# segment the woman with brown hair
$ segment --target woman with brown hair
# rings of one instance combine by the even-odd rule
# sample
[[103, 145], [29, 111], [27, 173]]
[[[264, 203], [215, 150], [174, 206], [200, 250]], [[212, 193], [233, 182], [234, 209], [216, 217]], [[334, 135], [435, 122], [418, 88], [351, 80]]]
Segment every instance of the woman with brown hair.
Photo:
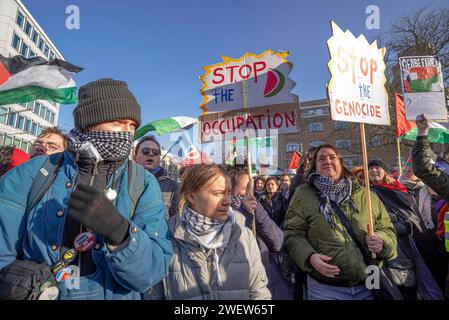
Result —
[[[296, 189], [287, 212], [284, 233], [284, 244], [288, 253], [293, 260], [307, 275], [307, 294], [309, 300], [367, 300], [372, 299], [371, 293], [365, 285], [367, 267], [357, 242], [366, 250], [377, 255], [378, 262], [393, 258], [396, 254], [396, 238], [393, 227], [384, 207], [378, 198], [372, 193], [372, 210], [374, 235], [368, 236], [368, 217], [366, 207], [366, 189], [360, 186], [353, 178], [352, 174], [343, 164], [343, 160], [334, 146], [327, 144], [318, 147], [313, 156], [310, 167], [306, 175], [306, 182]], [[341, 219], [343, 214], [356, 238], [352, 238]]]
[[183, 176], [180, 188], [180, 208], [181, 215], [171, 217], [168, 223], [172, 239], [174, 255], [169, 267], [168, 275], [158, 287], [151, 292], [152, 299], [168, 299], [182, 300], [186, 299], [205, 300], [216, 300], [229, 299], [240, 300], [271, 299], [271, 295], [267, 287], [267, 278], [257, 243], [250, 229], [245, 227], [243, 217], [231, 208], [231, 183], [229, 175], [221, 166], [202, 163], [191, 167]]
[[287, 209], [287, 200], [283, 195], [279, 188], [279, 180], [275, 177], [270, 177], [266, 180], [265, 187], [265, 194], [259, 198], [260, 202], [269, 215], [272, 220], [282, 229], [283, 229], [284, 222]]

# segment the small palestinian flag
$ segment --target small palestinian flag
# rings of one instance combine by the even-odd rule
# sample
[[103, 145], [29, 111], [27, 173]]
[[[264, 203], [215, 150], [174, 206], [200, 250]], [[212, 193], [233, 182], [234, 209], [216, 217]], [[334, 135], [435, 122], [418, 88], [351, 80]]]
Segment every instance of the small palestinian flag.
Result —
[[9, 58], [0, 55], [0, 105], [4, 105], [16, 103], [23, 103], [39, 99], [52, 101], [63, 104], [72, 104], [77, 103], [76, 88], [76, 84], [72, 78], [73, 74], [83, 70], [81, 68], [59, 59], [48, 61], [41, 57], [26, 59], [19, 55]]
[[192, 117], [179, 116], [177, 117], [171, 117], [163, 119], [152, 121], [140, 127], [135, 133], [134, 138], [138, 139], [143, 136], [150, 131], [156, 131], [158, 135], [162, 135], [170, 133], [177, 132], [190, 129], [198, 120]]
[[438, 69], [434, 67], [413, 67], [408, 70], [404, 83], [405, 92], [408, 93], [427, 92], [438, 91], [440, 90], [433, 90], [433, 84], [438, 84], [440, 77]]

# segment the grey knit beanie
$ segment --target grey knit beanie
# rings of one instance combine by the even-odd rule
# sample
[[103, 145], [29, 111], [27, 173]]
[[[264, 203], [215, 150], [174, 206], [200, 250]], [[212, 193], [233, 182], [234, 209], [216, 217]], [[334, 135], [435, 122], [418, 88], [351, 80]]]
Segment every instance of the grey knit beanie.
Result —
[[368, 165], [368, 169], [374, 166], [376, 166], [380, 167], [386, 172], [389, 174], [390, 172], [390, 166], [381, 160], [380, 159], [377, 159], [369, 161]]
[[107, 122], [122, 119], [130, 119], [136, 121], [139, 127], [141, 123], [141, 112], [140, 107], [135, 97], [128, 89], [126, 82], [107, 78], [94, 81], [79, 88], [78, 97], [79, 102], [77, 107], [73, 111], [74, 120], [76, 129], [83, 131], [93, 126]]

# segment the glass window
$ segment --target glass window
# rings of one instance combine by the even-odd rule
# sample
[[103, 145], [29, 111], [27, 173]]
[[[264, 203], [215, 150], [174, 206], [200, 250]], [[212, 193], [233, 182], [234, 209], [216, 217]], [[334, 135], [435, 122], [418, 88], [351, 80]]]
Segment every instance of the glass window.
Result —
[[45, 119], [46, 121], [50, 121], [50, 116], [51, 112], [48, 108], [45, 115]]
[[44, 128], [40, 125], [38, 125], [37, 134], [37, 136], [40, 135], [43, 129]]
[[16, 22], [20, 27], [22, 30], [24, 19], [24, 18], [23, 14], [19, 11], [18, 10], [17, 14]]
[[323, 131], [323, 124], [320, 122], [316, 122], [314, 123], [310, 123], [309, 126], [309, 132], [319, 132]]
[[340, 148], [350, 148], [351, 146], [351, 140], [345, 139], [338, 139], [340, 140], [336, 140], [336, 144], [335, 145], [337, 149]]
[[287, 143], [286, 146], [286, 152], [294, 152], [295, 150], [299, 150], [299, 145], [296, 143]]
[[25, 125], [23, 131], [28, 132], [26, 133], [30, 132], [31, 126], [31, 120], [27, 118], [25, 120]]
[[33, 29], [33, 32], [31, 38], [33, 42], [37, 45], [38, 45], [38, 40], [39, 36], [38, 38], [39, 35], [37, 31], [35, 30], [37, 29]]
[[324, 141], [323, 141], [317, 140], [319, 141], [311, 141], [309, 144], [309, 148], [314, 147], [318, 147], [320, 145], [324, 144]]
[[12, 145], [12, 137], [7, 135], [5, 136], [5, 140], [4, 144], [5, 146], [9, 146]]
[[46, 109], [43, 105], [41, 105], [40, 112], [39, 111], [39, 116], [44, 119], [45, 115]]
[[20, 129], [21, 130], [23, 129], [24, 121], [24, 117], [22, 116], [18, 116], [17, 122], [16, 124], [16, 128]]
[[30, 58], [32, 58], [36, 57], [36, 53], [32, 50], [30, 48], [29, 53], [28, 57]]
[[22, 45], [21, 54], [23, 56], [26, 58], [28, 53], [28, 48], [29, 48], [27, 44], [23, 43]]
[[372, 137], [369, 141], [368, 146], [380, 146], [381, 144], [381, 140], [379, 136], [374, 136], [376, 137]]
[[29, 145], [27, 141], [23, 140], [22, 142], [21, 149], [23, 151], [26, 153], [28, 152], [28, 147]]
[[38, 128], [37, 127], [37, 123], [33, 122], [32, 125], [31, 133], [35, 136], [37, 136], [37, 132]]
[[43, 53], [46, 58], [48, 58], [49, 50], [49, 49], [48, 45], [45, 44], [44, 48]]
[[39, 102], [35, 101], [33, 112], [37, 115], [39, 115], [40, 111], [41, 104]]
[[55, 120], [55, 113], [51, 112], [50, 121], [53, 125], [56, 125]]
[[348, 127], [348, 123], [346, 122], [338, 121], [334, 121], [334, 128], [338, 130], [340, 129], [344, 129]]
[[52, 51], [50, 51], [50, 60], [52, 60], [56, 58], [56, 56], [54, 52]]
[[44, 46], [45, 44], [43, 39], [41, 37], [39, 40], [39, 44], [38, 46], [41, 51], [45, 50], [44, 49]]
[[20, 50], [21, 39], [14, 33], [13, 35], [12, 46], [18, 53]]
[[10, 112], [8, 119], [8, 125], [13, 126], [14, 126], [16, 118], [16, 113], [14, 112]]
[[7, 108], [0, 106], [0, 123], [6, 123], [7, 116], [8, 110]]
[[13, 144], [15, 148], [20, 148], [21, 143], [21, 139], [20, 139], [16, 137], [14, 138], [14, 142]]
[[353, 159], [351, 158], [343, 157], [343, 161], [345, 166], [350, 167], [354, 166], [353, 165]]
[[5, 133], [0, 132], [0, 146], [3, 146], [4, 141]]
[[25, 29], [24, 30], [26, 34], [30, 37], [31, 37], [32, 27], [32, 25], [28, 22], [30, 21], [26, 21], [25, 25]]
[[34, 107], [34, 101], [31, 101], [27, 103], [27, 110], [28, 110], [32, 111]]

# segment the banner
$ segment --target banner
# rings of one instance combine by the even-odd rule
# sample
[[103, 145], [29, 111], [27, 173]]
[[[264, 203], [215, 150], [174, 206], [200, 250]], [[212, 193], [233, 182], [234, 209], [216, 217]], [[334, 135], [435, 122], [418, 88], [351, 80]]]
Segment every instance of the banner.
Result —
[[379, 49], [375, 40], [371, 45], [362, 34], [356, 39], [348, 29], [345, 33], [332, 20], [331, 25], [333, 35], [327, 42], [330, 55], [330, 59], [328, 66], [331, 75], [331, 79], [328, 85], [328, 93], [331, 115], [333, 120], [384, 125], [390, 125], [390, 121], [388, 109], [388, 96], [384, 85], [386, 81], [384, 73], [385, 67], [384, 58], [385, 52], [385, 48]]
[[444, 92], [444, 86], [440, 62], [438, 56], [414, 56], [410, 57], [400, 57], [399, 61], [401, 72], [401, 80], [403, 92], [406, 116], [407, 120], [415, 120], [417, 115], [424, 113], [427, 119], [432, 120], [440, 120], [446, 122], [448, 117]]
[[[203, 111], [203, 114], [214, 112], [221, 112], [259, 106], [273, 105], [294, 102], [298, 101], [298, 97], [290, 92], [296, 84], [288, 76], [292, 68], [292, 64], [286, 60], [288, 52], [284, 52], [276, 53], [271, 50], [267, 50], [259, 55], [248, 53], [238, 59], [222, 56], [223, 62], [208, 66], [202, 68], [207, 72], [199, 78], [204, 85], [200, 91], [203, 97], [203, 102], [200, 107]], [[246, 106], [244, 99], [246, 97]]]
[[299, 103], [290, 103], [271, 106], [261, 107], [237, 110], [233, 111], [208, 114], [199, 117], [198, 133], [200, 138], [200, 143], [227, 140], [232, 140], [236, 137], [242, 137], [246, 129], [252, 133], [251, 138], [258, 136], [268, 136], [287, 133], [294, 133], [299, 131]]

